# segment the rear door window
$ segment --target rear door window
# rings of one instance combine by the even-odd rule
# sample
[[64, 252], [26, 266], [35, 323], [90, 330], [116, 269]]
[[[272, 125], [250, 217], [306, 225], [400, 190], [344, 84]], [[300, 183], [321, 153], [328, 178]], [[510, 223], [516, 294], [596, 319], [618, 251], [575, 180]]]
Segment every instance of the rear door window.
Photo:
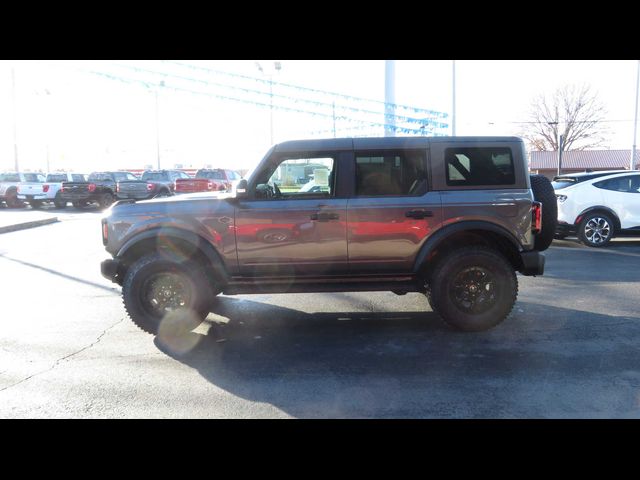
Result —
[[448, 186], [514, 185], [515, 181], [515, 172], [511, 149], [504, 147], [476, 147], [472, 148], [449, 148], [445, 149], [446, 182]]

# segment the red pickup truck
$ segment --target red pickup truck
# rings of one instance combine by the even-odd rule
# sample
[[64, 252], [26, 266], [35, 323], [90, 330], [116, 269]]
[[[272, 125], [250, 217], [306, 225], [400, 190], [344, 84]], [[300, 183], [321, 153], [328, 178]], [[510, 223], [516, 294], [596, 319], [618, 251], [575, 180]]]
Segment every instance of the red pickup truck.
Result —
[[184, 179], [180, 178], [175, 180], [175, 194], [186, 193], [217, 191], [230, 191], [233, 182], [239, 181], [242, 177], [235, 171], [224, 169], [201, 169], [196, 172], [195, 178]]

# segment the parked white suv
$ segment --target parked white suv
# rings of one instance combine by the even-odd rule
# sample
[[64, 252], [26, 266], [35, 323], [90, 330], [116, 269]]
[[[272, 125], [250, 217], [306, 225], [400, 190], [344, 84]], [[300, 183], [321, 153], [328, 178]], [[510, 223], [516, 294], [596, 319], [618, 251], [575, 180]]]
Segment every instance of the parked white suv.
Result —
[[575, 233], [586, 246], [599, 247], [605, 246], [613, 237], [620, 235], [640, 235], [640, 170], [621, 171], [585, 180], [585, 176], [591, 174], [580, 174], [564, 177], [557, 177], [553, 183], [558, 203], [558, 223], [555, 238], [562, 238]]

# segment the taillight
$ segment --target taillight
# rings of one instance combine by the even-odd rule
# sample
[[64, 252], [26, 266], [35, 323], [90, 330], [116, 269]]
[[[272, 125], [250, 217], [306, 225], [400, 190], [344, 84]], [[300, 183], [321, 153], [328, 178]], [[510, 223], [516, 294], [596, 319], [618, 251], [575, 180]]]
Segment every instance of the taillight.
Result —
[[18, 194], [19, 192], [20, 194], [20, 185], [18, 185], [16, 190]]
[[91, 182], [88, 186], [88, 192], [94, 192], [96, 190], [97, 186], [96, 184], [92, 183]]
[[103, 219], [102, 224], [102, 236], [103, 244], [106, 245], [107, 245], [108, 241], [108, 223], [107, 225], [106, 220]]
[[152, 191], [155, 187], [155, 185], [151, 183], [147, 183], [147, 189], [148, 191]]
[[44, 184], [43, 187], [43, 192], [45, 193], [49, 191], [49, 186], [48, 184]]
[[208, 182], [207, 187], [208, 190], [210, 191], [214, 190], [214, 184], [212, 182]]
[[541, 232], [542, 228], [542, 202], [533, 201], [532, 204], [532, 233], [537, 234]]
[[118, 182], [116, 185], [116, 193], [119, 193], [120, 191], [120, 185]]

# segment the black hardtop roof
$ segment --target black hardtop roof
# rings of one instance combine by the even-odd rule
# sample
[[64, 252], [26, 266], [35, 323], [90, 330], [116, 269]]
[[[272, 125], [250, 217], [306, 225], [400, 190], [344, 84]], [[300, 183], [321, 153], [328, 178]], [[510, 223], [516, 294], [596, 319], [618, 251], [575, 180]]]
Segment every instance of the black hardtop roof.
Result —
[[474, 142], [522, 142], [522, 138], [510, 136], [456, 136], [428, 137], [363, 137], [341, 138], [317, 139], [295, 140], [278, 143], [273, 147], [276, 152], [290, 152], [314, 150], [348, 150], [362, 148], [378, 148], [382, 149], [391, 148], [426, 148], [430, 143], [451, 142], [471, 143]]

